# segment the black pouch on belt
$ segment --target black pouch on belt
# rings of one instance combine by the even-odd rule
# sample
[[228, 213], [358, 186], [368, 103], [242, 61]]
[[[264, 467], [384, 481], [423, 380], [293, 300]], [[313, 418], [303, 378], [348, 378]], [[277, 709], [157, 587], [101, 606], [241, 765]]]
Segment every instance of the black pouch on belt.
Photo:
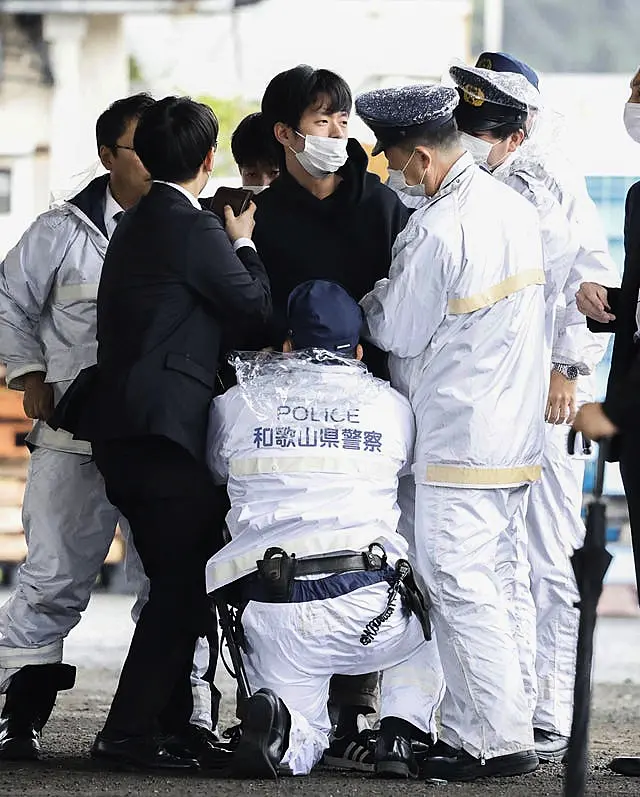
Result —
[[412, 570], [409, 573], [402, 581], [400, 591], [403, 606], [405, 610], [414, 614], [420, 623], [426, 640], [430, 641], [432, 637], [431, 626], [429, 614], [429, 610], [431, 605], [428, 596], [424, 596], [418, 587], [415, 581]]
[[266, 550], [262, 560], [257, 561], [257, 571], [260, 584], [270, 597], [271, 602], [289, 602], [291, 598], [295, 573], [296, 560], [295, 555], [290, 556], [281, 548], [273, 547]]

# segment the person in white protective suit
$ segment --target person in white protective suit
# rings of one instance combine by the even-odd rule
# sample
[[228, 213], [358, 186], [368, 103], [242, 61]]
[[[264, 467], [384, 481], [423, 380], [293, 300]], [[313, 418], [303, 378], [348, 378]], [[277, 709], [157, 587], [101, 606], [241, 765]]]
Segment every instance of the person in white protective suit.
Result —
[[433, 696], [444, 691], [438, 658], [429, 655], [428, 615], [410, 572], [407, 543], [396, 531], [399, 512], [396, 500], [398, 475], [410, 464], [414, 440], [414, 419], [409, 403], [386, 383], [371, 376], [360, 361], [363, 352], [358, 342], [363, 318], [358, 304], [336, 282], [310, 281], [295, 288], [288, 301], [290, 336], [281, 355], [258, 354], [236, 359], [238, 385], [213, 401], [209, 427], [208, 462], [217, 482], [228, 482], [231, 509], [226, 520], [233, 540], [210, 559], [206, 570], [209, 594], [234, 584], [240, 603], [245, 667], [253, 694], [244, 708], [242, 737], [232, 765], [236, 776], [271, 777], [281, 767], [296, 775], [309, 773], [329, 746], [330, 721], [327, 706], [330, 677], [335, 673], [351, 675], [382, 670], [381, 729], [375, 750], [376, 773], [389, 777], [417, 777], [419, 768], [410, 748], [413, 737], [436, 733]]
[[[0, 610], [0, 691], [7, 694], [0, 721], [0, 759], [38, 759], [42, 729], [51, 714], [58, 691], [74, 686], [75, 668], [62, 662], [63, 640], [81, 618], [119, 522], [126, 537], [128, 525], [106, 497], [103, 479], [92, 460], [90, 445], [46, 424], [58, 402], [80, 370], [96, 362], [96, 294], [108, 241], [123, 213], [149, 189], [148, 175], [132, 148], [133, 137], [139, 117], [155, 100], [141, 93], [115, 102], [97, 119], [96, 134], [99, 157], [109, 174], [96, 178], [79, 193], [39, 216], [0, 265], [0, 359], [7, 364], [7, 386], [24, 392], [24, 410], [36, 422], [27, 439], [31, 452], [23, 505], [23, 523], [28, 549], [26, 561], [20, 570], [16, 589]], [[136, 568], [137, 554], [133, 548], [127, 552], [127, 577], [143, 594], [147, 578], [140, 567]], [[211, 708], [198, 698], [204, 691], [201, 680], [194, 688], [194, 722], [210, 726]]]
[[513, 634], [502, 570], [511, 562], [522, 567], [522, 549], [505, 532], [523, 522], [529, 485], [539, 477], [543, 438], [545, 373], [549, 362], [545, 341], [544, 275], [539, 223], [534, 207], [478, 167], [462, 147], [453, 114], [459, 100], [456, 90], [441, 86], [412, 86], [367, 92], [356, 100], [356, 112], [373, 129], [392, 169], [401, 171], [406, 185], [421, 185], [426, 201], [413, 214], [404, 232], [397, 238], [389, 279], [381, 280], [362, 301], [371, 341], [390, 353], [391, 382], [409, 397], [416, 416], [417, 434], [413, 471], [416, 483], [415, 544], [418, 572], [431, 593], [433, 623], [447, 688], [441, 710], [442, 740], [427, 759], [423, 774], [455, 781], [530, 772], [538, 766], [516, 639]]
[[[575, 661], [579, 615], [574, 605], [579, 597], [569, 556], [582, 544], [585, 529], [581, 516], [585, 459], [568, 455], [567, 436], [578, 406], [593, 399], [595, 368], [603, 356], [609, 339], [590, 333], [574, 297], [583, 280], [618, 283], [618, 272], [608, 253], [599, 219], [580, 222], [575, 209], [594, 204], [585, 200], [570, 202], [575, 211], [569, 214], [551, 190], [553, 179], [546, 171], [545, 159], [535, 143], [536, 132], [552, 114], [545, 111], [533, 69], [506, 54], [484, 53], [478, 63], [497, 64], [506, 71], [492, 71], [479, 67], [452, 66], [450, 73], [462, 93], [456, 116], [465, 143], [478, 162], [484, 164], [492, 174], [527, 198], [537, 208], [541, 223], [547, 287], [559, 287], [547, 296], [556, 302], [547, 306], [547, 320], [552, 322], [552, 364], [546, 409], [545, 448], [541, 481], [532, 486], [527, 513], [528, 550], [531, 567], [531, 585], [537, 618], [528, 611], [525, 598], [517, 600], [523, 632], [521, 652], [533, 710], [534, 737], [539, 758], [543, 761], [561, 761], [566, 753], [571, 726]], [[515, 119], [501, 106], [485, 101], [492, 87], [527, 106], [527, 118]], [[533, 622], [537, 641], [527, 638]], [[584, 230], [594, 225], [586, 241]]]

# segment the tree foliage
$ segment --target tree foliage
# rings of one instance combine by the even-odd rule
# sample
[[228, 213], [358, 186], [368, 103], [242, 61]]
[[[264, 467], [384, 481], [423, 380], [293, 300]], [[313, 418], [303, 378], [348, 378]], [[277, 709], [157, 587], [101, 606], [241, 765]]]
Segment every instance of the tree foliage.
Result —
[[219, 125], [218, 147], [216, 152], [215, 171], [216, 176], [226, 176], [234, 174], [236, 170], [231, 151], [230, 145], [232, 133], [243, 118], [249, 114], [259, 110], [259, 105], [240, 98], [229, 99], [217, 98], [205, 95], [194, 99], [211, 107], [216, 115]]

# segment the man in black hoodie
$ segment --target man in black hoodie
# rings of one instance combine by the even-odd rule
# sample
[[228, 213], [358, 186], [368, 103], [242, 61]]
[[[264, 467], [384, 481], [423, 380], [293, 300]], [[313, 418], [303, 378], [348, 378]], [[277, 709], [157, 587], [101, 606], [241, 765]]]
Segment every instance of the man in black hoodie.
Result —
[[[271, 283], [273, 316], [266, 342], [277, 346], [286, 336], [286, 298], [299, 283], [318, 279], [339, 282], [357, 302], [372, 288], [377, 280], [388, 276], [393, 244], [411, 214], [394, 193], [381, 183], [378, 177], [367, 171], [367, 154], [356, 140], [348, 138], [348, 120], [352, 105], [351, 91], [345, 81], [333, 72], [301, 65], [277, 75], [268, 85], [262, 100], [262, 114], [280, 147], [280, 176], [256, 198], [254, 240]], [[333, 677], [331, 702], [340, 707], [334, 741], [325, 756], [325, 762], [343, 768], [368, 770], [373, 768], [373, 757], [358, 734], [357, 716], [374, 711], [377, 674], [359, 677]], [[387, 379], [386, 355], [372, 346], [366, 346], [364, 359], [375, 376]]]
[[[333, 72], [302, 65], [279, 74], [269, 83], [262, 100], [262, 114], [280, 146], [281, 168], [279, 177], [256, 200], [254, 240], [271, 281], [274, 313], [270, 337], [276, 346], [286, 335], [286, 299], [294, 287], [308, 280], [320, 279], [338, 282], [358, 301], [371, 289], [377, 280], [388, 276], [392, 248], [398, 234], [405, 226], [410, 214], [395, 193], [382, 184], [377, 176], [367, 171], [367, 155], [356, 139], [348, 139], [348, 120], [352, 105], [352, 95], [346, 82]], [[368, 368], [378, 377], [387, 377], [386, 356], [369, 346], [364, 355]]]

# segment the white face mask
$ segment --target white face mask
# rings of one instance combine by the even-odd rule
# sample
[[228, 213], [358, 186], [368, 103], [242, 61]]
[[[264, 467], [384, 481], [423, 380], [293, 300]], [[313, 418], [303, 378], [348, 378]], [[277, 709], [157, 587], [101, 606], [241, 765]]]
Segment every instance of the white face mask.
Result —
[[461, 131], [460, 136], [461, 144], [472, 156], [476, 164], [486, 165], [490, 153], [493, 147], [491, 143]]
[[323, 178], [338, 171], [346, 162], [348, 158], [347, 152], [348, 138], [334, 138], [309, 135], [303, 135], [296, 131], [297, 135], [304, 139], [305, 143], [303, 152], [297, 152], [291, 148], [290, 149], [304, 169], [314, 178]]
[[631, 139], [640, 144], [640, 103], [627, 102], [625, 106], [623, 119], [627, 132]]
[[247, 185], [243, 185], [242, 187], [243, 189], [252, 191], [255, 195], [260, 193], [269, 187], [269, 185], [261, 185], [257, 186]]
[[425, 169], [420, 182], [415, 185], [408, 185], [405, 176], [405, 171], [412, 159], [415, 152], [414, 150], [402, 170], [388, 169], [388, 177], [387, 186], [393, 190], [398, 192], [402, 192], [409, 196], [422, 197], [427, 197], [425, 187], [422, 182], [427, 169]]
[[500, 179], [505, 175], [507, 175], [518, 153], [517, 150], [507, 154], [504, 160], [490, 167], [489, 168], [491, 173], [495, 176]]

